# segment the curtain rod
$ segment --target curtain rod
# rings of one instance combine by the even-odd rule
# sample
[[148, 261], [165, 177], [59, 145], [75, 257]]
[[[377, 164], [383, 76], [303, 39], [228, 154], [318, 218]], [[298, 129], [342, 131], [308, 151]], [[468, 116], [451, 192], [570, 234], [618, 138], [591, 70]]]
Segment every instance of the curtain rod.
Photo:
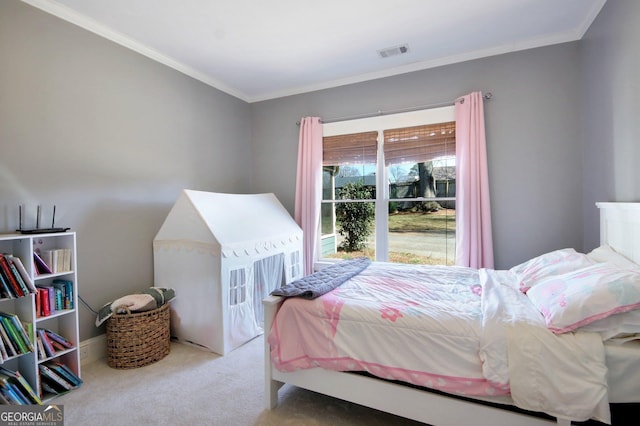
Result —
[[[426, 109], [431, 109], [454, 105], [461, 98], [455, 99], [457, 100], [412, 107], [387, 111], [378, 110], [377, 112], [343, 117], [324, 120], [319, 121], [324, 124], [341, 121], [345, 121], [364, 118], [394, 114], [398, 113], [411, 112]], [[484, 100], [490, 100], [493, 96], [491, 92], [488, 92], [482, 95]], [[300, 126], [300, 121], [296, 121], [296, 125]]]

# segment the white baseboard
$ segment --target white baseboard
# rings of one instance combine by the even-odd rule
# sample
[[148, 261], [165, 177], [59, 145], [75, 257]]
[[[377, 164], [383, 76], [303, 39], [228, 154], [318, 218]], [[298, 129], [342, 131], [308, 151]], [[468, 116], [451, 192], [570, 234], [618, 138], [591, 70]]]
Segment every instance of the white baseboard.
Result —
[[107, 354], [106, 351], [106, 333], [98, 336], [90, 338], [81, 342], [80, 343], [80, 358], [81, 366], [86, 365], [103, 358], [106, 358]]

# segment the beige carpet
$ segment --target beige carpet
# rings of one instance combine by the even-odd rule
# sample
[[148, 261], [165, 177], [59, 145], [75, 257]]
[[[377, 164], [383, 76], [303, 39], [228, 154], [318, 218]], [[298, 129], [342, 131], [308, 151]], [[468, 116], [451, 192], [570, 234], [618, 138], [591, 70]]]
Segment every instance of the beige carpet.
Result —
[[160, 425], [297, 425], [321, 426], [326, 425], [418, 425], [419, 423], [294, 387], [286, 386], [280, 391], [280, 402], [275, 410], [264, 409], [264, 374], [263, 337], [258, 337], [227, 355], [222, 356], [189, 345], [172, 342], [170, 355], [158, 362], [141, 368], [123, 370], [110, 368], [104, 359], [82, 367], [82, 376], [84, 383], [80, 388], [51, 402], [64, 406], [65, 426]]

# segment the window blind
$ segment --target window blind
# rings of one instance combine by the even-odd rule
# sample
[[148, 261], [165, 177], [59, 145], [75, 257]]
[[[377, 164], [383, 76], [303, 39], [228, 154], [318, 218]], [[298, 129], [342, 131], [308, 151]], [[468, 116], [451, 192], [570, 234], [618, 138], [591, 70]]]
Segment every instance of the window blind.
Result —
[[377, 159], [377, 131], [323, 137], [323, 166], [338, 165], [348, 163], [371, 163], [375, 164]]
[[384, 132], [384, 148], [385, 162], [386, 166], [406, 162], [426, 162], [442, 156], [455, 156], [455, 122], [446, 122], [434, 124], [386, 130]]

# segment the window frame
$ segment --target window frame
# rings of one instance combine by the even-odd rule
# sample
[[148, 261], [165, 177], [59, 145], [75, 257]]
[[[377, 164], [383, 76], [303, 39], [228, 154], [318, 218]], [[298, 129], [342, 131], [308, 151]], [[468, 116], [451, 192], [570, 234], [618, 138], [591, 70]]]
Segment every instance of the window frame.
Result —
[[[375, 251], [376, 261], [388, 261], [389, 242], [388, 219], [389, 221], [388, 203], [392, 201], [401, 201], [397, 199], [390, 199], [388, 169], [384, 161], [384, 130], [401, 128], [455, 121], [455, 110], [454, 105], [448, 106], [356, 119], [323, 123], [323, 137], [374, 131], [378, 131], [377, 144], [376, 185], [376, 197], [372, 201], [375, 207]], [[332, 261], [330, 259], [321, 257], [322, 250], [321, 245], [322, 230], [320, 225], [318, 229], [318, 244], [316, 248], [318, 255], [317, 263], [319, 267]], [[447, 200], [455, 200], [455, 197], [441, 197], [437, 198], [421, 198], [420, 201]], [[320, 193], [320, 204], [327, 204]]]

